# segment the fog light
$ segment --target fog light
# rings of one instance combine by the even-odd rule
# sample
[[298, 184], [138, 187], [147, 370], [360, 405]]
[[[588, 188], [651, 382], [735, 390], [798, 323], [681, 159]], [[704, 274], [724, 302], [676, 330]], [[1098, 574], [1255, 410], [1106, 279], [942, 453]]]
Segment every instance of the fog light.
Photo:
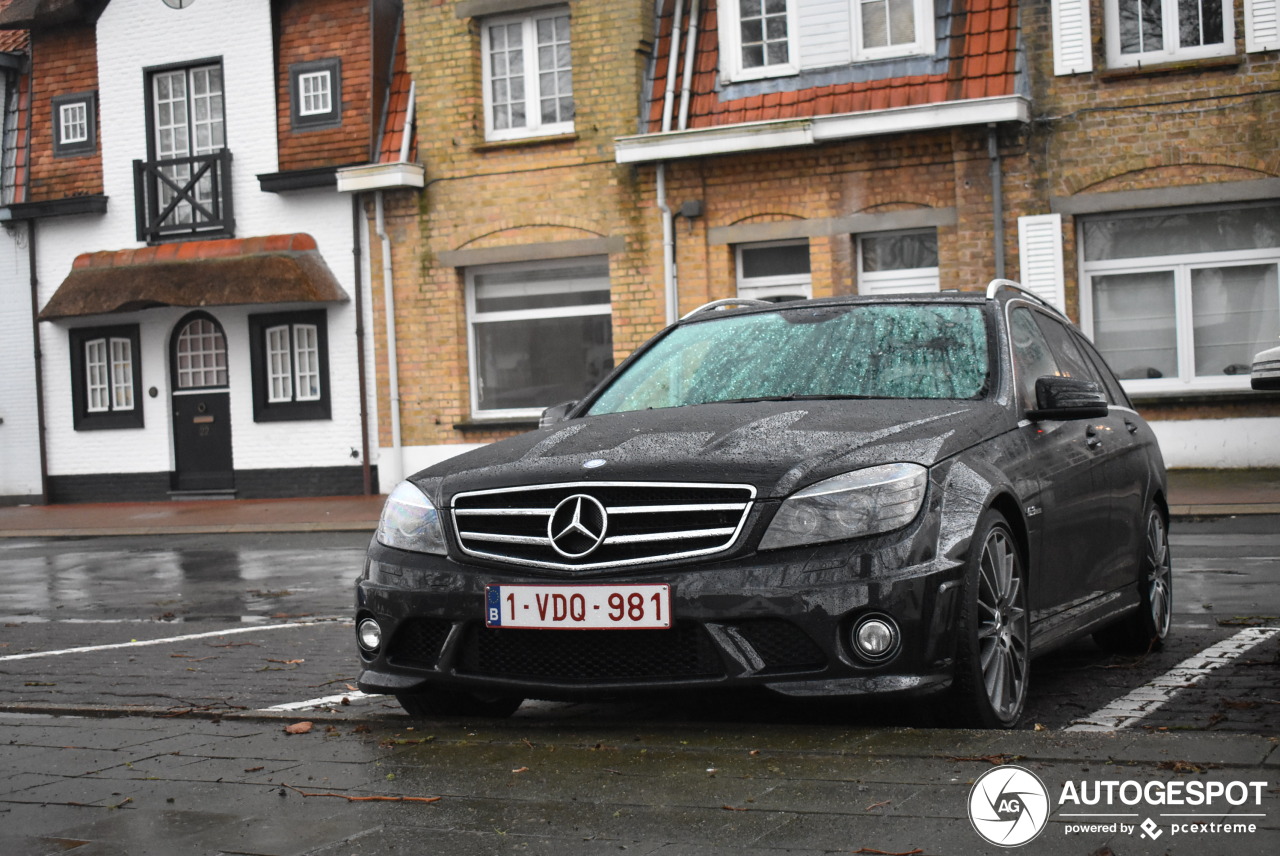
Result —
[[377, 651], [381, 644], [382, 631], [378, 622], [372, 618], [364, 618], [357, 625], [357, 641], [362, 650], [372, 653]]
[[899, 648], [900, 635], [895, 622], [887, 616], [881, 615], [864, 616], [854, 626], [851, 636], [854, 650], [864, 660], [874, 663], [880, 663], [894, 656]]

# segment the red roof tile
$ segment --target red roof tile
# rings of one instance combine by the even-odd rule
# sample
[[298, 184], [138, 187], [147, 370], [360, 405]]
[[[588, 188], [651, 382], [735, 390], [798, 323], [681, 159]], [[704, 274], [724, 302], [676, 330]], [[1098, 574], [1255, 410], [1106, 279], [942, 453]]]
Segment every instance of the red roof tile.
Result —
[[[717, 3], [726, 0], [702, 0], [688, 120], [688, 128], [702, 128], [754, 121], [848, 113], [1015, 93], [1016, 20], [1017, 0], [953, 0], [950, 69], [943, 73], [820, 86], [726, 99], [719, 83], [719, 41], [717, 29]], [[664, 0], [655, 52], [654, 78], [646, 113], [649, 132], [660, 132], [675, 0]], [[786, 86], [788, 78], [778, 78], [778, 84]]]
[[[398, 38], [391, 87], [379, 150], [378, 163], [394, 163], [399, 162], [408, 114], [408, 109], [412, 80], [407, 68], [405, 37], [402, 20]], [[416, 161], [416, 147], [417, 143], [416, 126], [411, 128], [409, 160]]]

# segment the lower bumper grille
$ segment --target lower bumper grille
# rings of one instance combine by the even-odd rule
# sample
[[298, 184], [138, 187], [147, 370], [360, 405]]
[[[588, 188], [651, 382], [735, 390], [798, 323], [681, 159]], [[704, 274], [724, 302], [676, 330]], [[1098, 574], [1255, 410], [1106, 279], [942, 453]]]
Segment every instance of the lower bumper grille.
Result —
[[405, 621], [397, 631], [388, 650], [387, 658], [392, 664], [415, 668], [430, 669], [435, 668], [439, 660], [441, 650], [452, 626], [452, 622], [445, 619], [418, 618]]
[[803, 630], [786, 620], [762, 618], [754, 620], [739, 622], [730, 625], [755, 651], [763, 663], [766, 670], [771, 672], [822, 669], [826, 664], [826, 657], [820, 648]]
[[480, 676], [541, 680], [570, 685], [629, 680], [667, 680], [716, 678], [724, 675], [723, 665], [710, 638], [700, 625], [679, 622], [672, 630], [580, 631], [560, 631], [493, 629], [476, 626], [469, 630], [458, 665], [459, 671]]

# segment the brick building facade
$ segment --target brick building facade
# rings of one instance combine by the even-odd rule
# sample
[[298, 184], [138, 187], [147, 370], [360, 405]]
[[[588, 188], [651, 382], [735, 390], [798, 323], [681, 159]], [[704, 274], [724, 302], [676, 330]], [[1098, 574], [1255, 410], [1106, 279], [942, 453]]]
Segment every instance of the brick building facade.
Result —
[[[1276, 92], [1275, 0], [1228, 1], [1225, 31], [1206, 18], [1194, 48], [1151, 43], [1154, 24], [1134, 24], [1115, 0], [892, 0], [883, 4], [798, 0], [777, 4], [692, 0], [621, 3], [421, 0], [407, 3], [409, 69], [419, 86], [421, 154], [429, 179], [416, 227], [411, 203], [397, 210], [418, 249], [402, 248], [396, 301], [405, 471], [531, 426], [540, 408], [580, 394], [603, 370], [602, 349], [618, 362], [668, 321], [711, 299], [984, 288], [992, 278], [1011, 277], [1063, 308], [1123, 364], [1131, 328], [1158, 325], [1164, 337], [1143, 345], [1146, 364], [1119, 367], [1143, 410], [1155, 419], [1172, 466], [1239, 466], [1280, 463], [1276, 402], [1248, 392], [1241, 354], [1275, 335], [1275, 241], [1231, 237], [1203, 258], [1173, 261], [1176, 289], [1123, 278], [1148, 272], [1088, 256], [1086, 235], [1118, 229], [1131, 239], [1170, 209], [1192, 233], [1225, 210], [1232, 229], [1266, 231], [1277, 195]], [[555, 73], [572, 72], [570, 116], [556, 115]], [[1124, 308], [1150, 293], [1170, 304], [1147, 317]], [[1249, 335], [1231, 336], [1224, 317], [1254, 317]], [[528, 110], [512, 113], [512, 79], [519, 77]], [[526, 66], [518, 75], [507, 64], [521, 38]], [[1231, 280], [1214, 292], [1187, 279], [1220, 277]], [[594, 336], [594, 347], [560, 346]], [[1176, 20], [1177, 0], [1162, 5]]]

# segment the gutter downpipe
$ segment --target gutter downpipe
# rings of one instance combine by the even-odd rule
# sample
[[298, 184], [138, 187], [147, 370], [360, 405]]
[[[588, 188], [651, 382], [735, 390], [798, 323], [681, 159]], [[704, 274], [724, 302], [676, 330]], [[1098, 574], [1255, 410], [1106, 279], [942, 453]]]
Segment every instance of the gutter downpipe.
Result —
[[991, 123], [988, 127], [988, 151], [991, 162], [990, 170], [993, 204], [993, 224], [994, 228], [993, 251], [995, 258], [995, 279], [1005, 279], [1005, 258], [1004, 213], [1002, 186], [1003, 181], [1001, 156], [998, 149], [997, 126]]
[[678, 130], [685, 130], [687, 126], [695, 52], [699, 26], [700, 0], [692, 0], [689, 17], [684, 60], [683, 64], [684, 70], [677, 127]]
[[367, 398], [367, 367], [366, 363], [363, 294], [364, 271], [361, 248], [362, 205], [361, 194], [352, 194], [353, 254], [354, 267], [356, 327], [355, 331], [357, 355], [359, 408], [361, 431], [361, 463], [363, 496], [373, 495], [371, 467], [369, 456], [370, 447]]
[[[660, 162], [657, 167], [656, 184], [657, 205], [662, 215], [665, 318], [668, 326], [678, 319], [678, 290], [675, 255], [674, 230], [674, 216], [666, 198], [666, 162]], [[668, 61], [661, 130], [665, 133], [671, 131], [677, 69], [679, 57], [680, 31], [682, 22], [683, 0], [674, 0], [674, 14]]]
[[37, 267], [37, 237], [36, 220], [33, 218], [26, 221], [28, 229], [28, 255], [33, 344], [33, 355], [35, 379], [38, 443], [40, 478], [40, 505], [49, 503], [48, 479], [49, 481], [45, 413], [43, 389], [43, 357], [38, 316], [39, 310], [39, 281]]
[[391, 248], [390, 238], [385, 230], [383, 191], [378, 189], [375, 193], [375, 215], [376, 233], [381, 242], [385, 322], [386, 320], [387, 365], [392, 443], [388, 451], [392, 470], [389, 481], [398, 482], [403, 478], [403, 454], [401, 442], [401, 406], [398, 376], [398, 356], [395, 326], [395, 316]]

